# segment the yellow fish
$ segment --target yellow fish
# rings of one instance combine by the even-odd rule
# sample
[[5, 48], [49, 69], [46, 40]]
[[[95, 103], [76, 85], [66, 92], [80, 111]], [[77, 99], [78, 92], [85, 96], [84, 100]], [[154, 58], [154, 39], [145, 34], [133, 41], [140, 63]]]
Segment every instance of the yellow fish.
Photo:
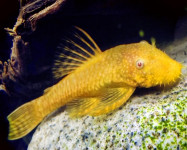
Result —
[[[83, 30], [77, 27], [78, 30], [82, 35], [75, 33], [74, 37], [80, 42], [76, 42], [72, 40], [67, 40], [68, 46], [63, 47], [64, 54], [60, 53], [54, 65], [53, 72], [55, 77], [59, 78], [65, 76], [65, 77], [56, 84], [46, 90], [42, 96], [31, 101], [23, 105], [18, 108], [8, 116], [10, 126], [9, 129], [9, 140], [14, 140], [23, 137], [36, 127], [47, 115], [60, 107], [67, 105], [66, 109], [72, 117], [78, 117], [86, 115], [96, 116], [108, 113], [118, 108], [126, 102], [133, 93], [137, 87], [143, 87], [147, 88], [160, 85], [169, 85], [175, 83], [180, 78], [182, 66], [181, 64], [171, 58], [153, 45], [151, 45], [145, 41], [137, 43], [120, 45], [109, 49], [103, 52], [100, 49], [91, 37]], [[68, 52], [68, 54], [64, 53]]]

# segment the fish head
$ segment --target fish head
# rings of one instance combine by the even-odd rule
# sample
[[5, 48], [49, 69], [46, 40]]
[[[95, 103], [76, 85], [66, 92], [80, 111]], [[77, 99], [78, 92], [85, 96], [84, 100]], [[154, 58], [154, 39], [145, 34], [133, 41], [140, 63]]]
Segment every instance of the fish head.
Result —
[[156, 86], [168, 86], [172, 85], [177, 82], [179, 78], [180, 79], [181, 74], [182, 64], [169, 57], [167, 54], [157, 48], [153, 45], [151, 45], [147, 42], [146, 41], [142, 41], [142, 42], [132, 45], [133, 48], [127, 53], [129, 53], [127, 58], [126, 59], [130, 65], [128, 68], [128, 72], [130, 72], [128, 79], [133, 81], [136, 85], [138, 87], [144, 87], [146, 88]]

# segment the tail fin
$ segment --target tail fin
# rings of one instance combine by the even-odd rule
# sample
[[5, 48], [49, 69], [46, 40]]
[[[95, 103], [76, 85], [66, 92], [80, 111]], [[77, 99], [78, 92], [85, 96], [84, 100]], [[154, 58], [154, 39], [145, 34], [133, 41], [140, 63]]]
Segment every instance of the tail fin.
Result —
[[31, 101], [33, 102], [29, 102], [23, 105], [18, 108], [7, 117], [9, 121], [9, 134], [8, 138], [9, 140], [13, 140], [21, 138], [27, 134], [37, 126], [41, 121], [43, 119], [36, 110], [35, 107], [35, 101]]

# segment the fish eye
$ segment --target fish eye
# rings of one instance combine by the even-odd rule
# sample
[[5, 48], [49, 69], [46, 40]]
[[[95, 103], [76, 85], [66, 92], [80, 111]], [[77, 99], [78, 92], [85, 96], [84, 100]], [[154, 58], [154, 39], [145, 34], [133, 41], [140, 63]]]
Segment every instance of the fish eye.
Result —
[[136, 61], [136, 65], [137, 69], [142, 69], [144, 66], [144, 61], [140, 59]]

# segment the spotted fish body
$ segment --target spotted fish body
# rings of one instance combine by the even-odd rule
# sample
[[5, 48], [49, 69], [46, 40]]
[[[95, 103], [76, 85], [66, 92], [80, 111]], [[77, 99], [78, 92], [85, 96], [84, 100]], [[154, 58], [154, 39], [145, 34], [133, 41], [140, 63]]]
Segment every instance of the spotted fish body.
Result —
[[[10, 125], [9, 139], [12, 140], [20, 138], [26, 135], [42, 121], [45, 116], [62, 106], [67, 105], [66, 109], [72, 117], [78, 117], [86, 115], [96, 116], [108, 113], [118, 108], [127, 101], [137, 87], [144, 87], [146, 88], [154, 86], [170, 85], [176, 82], [180, 78], [182, 65], [169, 57], [163, 52], [152, 45], [144, 41], [137, 43], [122, 45], [120, 45], [102, 52], [94, 41], [86, 32], [79, 28], [77, 28], [87, 39], [82, 38], [78, 33], [74, 35], [82, 45], [80, 45], [71, 40], [67, 40], [70, 46], [71, 47], [62, 46], [63, 50], [69, 52], [68, 54], [60, 53], [58, 56], [53, 69], [54, 77], [58, 78], [66, 76], [56, 84], [46, 90], [42, 96], [21, 106], [9, 115], [8, 118]], [[90, 51], [86, 50], [90, 48]]]

